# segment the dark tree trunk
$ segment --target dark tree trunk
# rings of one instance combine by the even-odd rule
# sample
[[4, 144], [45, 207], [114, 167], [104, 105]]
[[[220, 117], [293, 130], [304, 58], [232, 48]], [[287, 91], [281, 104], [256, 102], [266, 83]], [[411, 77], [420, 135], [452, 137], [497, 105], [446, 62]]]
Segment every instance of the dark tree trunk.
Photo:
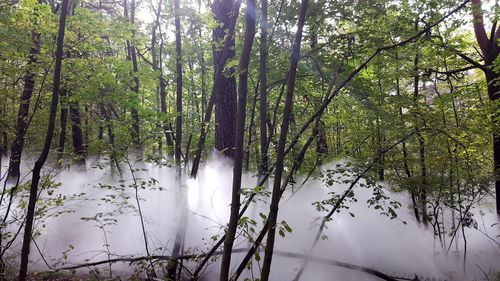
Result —
[[[207, 104], [206, 82], [206, 72], [205, 57], [204, 59], [205, 52], [203, 47], [200, 42], [200, 44], [198, 47], [199, 52], [199, 56], [201, 75], [201, 115], [204, 116], [206, 110]], [[201, 32], [201, 28], [197, 31], [199, 32], [198, 34], [201, 39], [202, 37]]]
[[267, 12], [268, 0], [262, 0], [261, 5], [261, 22], [260, 49], [259, 72], [260, 93], [259, 108], [260, 147], [261, 153], [259, 167], [259, 177], [262, 177], [268, 174], [269, 167], [268, 151], [269, 143], [268, 145], [267, 124], [268, 117], [267, 116], [267, 58], [268, 54], [267, 39], [267, 31], [268, 27]]
[[255, 126], [255, 115], [259, 92], [259, 85], [256, 85], [255, 92], [253, 99], [252, 104], [250, 119], [250, 123], [248, 129], [248, 137], [247, 146], [245, 150], [245, 170], [249, 172], [250, 166], [251, 151], [253, 140], [254, 142]]
[[[497, 80], [500, 78], [500, 73], [494, 70], [493, 63], [497, 58], [500, 52], [500, 49], [497, 42], [500, 37], [500, 27], [492, 31], [489, 39], [486, 33], [483, 20], [483, 14], [481, 8], [481, 0], [472, 0], [473, 25], [476, 38], [484, 58], [484, 67], [481, 68], [485, 74], [488, 85], [488, 95], [490, 100], [494, 102], [500, 98], [500, 87]], [[492, 117], [493, 127], [493, 158], [494, 176], [496, 199], [496, 210], [498, 215], [500, 216], [500, 129], [499, 131], [500, 125], [499, 116], [500, 108], [496, 108], [495, 113]]]
[[317, 123], [318, 124], [317, 129], [318, 130], [317, 137], [317, 144], [316, 151], [320, 160], [318, 164], [321, 164], [321, 160], [324, 156], [328, 154], [328, 144], [326, 134], [326, 130], [325, 123], [323, 120], [319, 119]]
[[[404, 169], [407, 179], [411, 179], [412, 177], [411, 170], [410, 170], [408, 153], [406, 145], [406, 141], [402, 141], [403, 163]], [[409, 190], [411, 197], [415, 218], [419, 223], [421, 222], [418, 208], [416, 192], [417, 189], [413, 186], [411, 186]], [[396, 94], [399, 98], [400, 94], [400, 84], [399, 77], [397, 77], [396, 80]], [[398, 109], [401, 120], [403, 120], [403, 109], [400, 105]], [[397, 58], [397, 52], [396, 54], [396, 60]]]
[[36, 32], [32, 32], [32, 46], [30, 50], [28, 65], [28, 71], [24, 77], [24, 85], [22, 94], [20, 100], [16, 126], [16, 133], [14, 141], [12, 144], [8, 174], [8, 179], [16, 182], [20, 175], [20, 164], [25, 138], [26, 132], [28, 128], [28, 117], [31, 98], [35, 87], [35, 79], [34, 81], [35, 74], [33, 69], [36, 65], [38, 56], [40, 52], [40, 34]]
[[[214, 74], [215, 79], [212, 88], [211, 96], [210, 97], [205, 114], [203, 123], [200, 130], [200, 137], [198, 142], [196, 155], [193, 161], [193, 165], [190, 176], [193, 178], [196, 178], [197, 173], [205, 143], [206, 136], [212, 113], [213, 107], [215, 103], [217, 90], [223, 82], [223, 79], [217, 79], [217, 77], [222, 77], [222, 73], [223, 69], [217, 65], [215, 65]], [[224, 40], [224, 46], [221, 53], [220, 58], [221, 61], [227, 61], [230, 53], [232, 52], [230, 47], [232, 42], [235, 41], [232, 39], [234, 32], [237, 18], [238, 18], [240, 3], [241, 5], [241, 0], [237, 0], [233, 7], [231, 12], [230, 23], [228, 30], [228, 40]]]
[[[422, 123], [420, 111], [419, 98], [419, 70], [418, 66], [419, 60], [419, 54], [417, 53], [414, 59], [414, 86], [413, 99], [416, 113], [415, 126], [415, 131], [417, 132], [417, 136], [419, 145], [419, 155], [420, 177], [420, 185], [417, 190], [418, 190], [418, 196], [421, 218], [424, 225], [427, 225], [428, 221], [427, 210], [427, 172], [426, 163], [425, 142], [424, 138], [421, 132]], [[415, 22], [416, 30], [418, 30], [417, 22], [416, 24]]]
[[81, 120], [79, 107], [78, 103], [72, 102], [69, 106], [71, 120], [72, 136], [73, 149], [76, 157], [75, 162], [80, 166], [85, 167], [86, 148], [85, 147], [84, 138], [81, 124]]
[[234, 134], [236, 138], [236, 142], [234, 162], [231, 206], [230, 217], [226, 234], [221, 265], [220, 278], [221, 281], [227, 281], [229, 277], [232, 249], [238, 225], [238, 217], [240, 206], [240, 200], [244, 145], [245, 124], [248, 87], [248, 70], [255, 31], [256, 14], [255, 9], [255, 0], [246, 0], [246, 24], [245, 37], [239, 64], [239, 76], [238, 103], [236, 119], [236, 130]]
[[[131, 110], [132, 124], [132, 131], [131, 135], [134, 146], [134, 151], [138, 159], [143, 159], [143, 152], [140, 137], [140, 123], [138, 109], [134, 106]], [[132, 89], [135, 94], [139, 95], [140, 86], [140, 82], [137, 76], [138, 70], [138, 66], [136, 50], [134, 46], [127, 40], [126, 44], [127, 46], [127, 60], [131, 61], [133, 69], [132, 70], [133, 81], [134, 81]], [[128, 16], [128, 5], [127, 0], [124, 0], [124, 12], [125, 16], [129, 22], [133, 25], [135, 24], [135, 11], [136, 7], [135, 0], [131, 0], [130, 19]], [[132, 32], [132, 37], [135, 38], [135, 31]]]
[[308, 0], [302, 0], [301, 3], [299, 18], [291, 58], [291, 63], [288, 78], [287, 88], [285, 100], [285, 106], [283, 112], [283, 117], [277, 150], [277, 154], [273, 188], [269, 213], [268, 218], [269, 225], [267, 235], [267, 240], [261, 278], [262, 281], [268, 281], [270, 273], [271, 265], [273, 254], [276, 230], [276, 225], [279, 207], [279, 203], [281, 196], [281, 180], [284, 167], [286, 140], [287, 139], [289, 123], [292, 112], [293, 102], [293, 97], [298, 63], [300, 56], [300, 51], [302, 36], [302, 32], [305, 21], [306, 13], [308, 4]]
[[181, 30], [180, 24], [179, 11], [179, 0], [174, 0], [175, 25], [176, 59], [176, 124], [175, 147], [175, 161], [177, 166], [180, 166], [181, 162], [181, 158], [182, 150], [181, 146], [182, 136], [182, 89], [183, 85], [182, 60]]
[[[234, 157], [235, 138], [234, 134], [235, 128], [235, 120], [237, 96], [236, 95], [236, 80], [234, 76], [235, 72], [233, 66], [229, 69], [225, 69], [224, 72], [217, 76], [217, 71], [214, 76], [214, 80], [220, 79], [221, 81], [215, 91], [216, 96], [215, 101], [215, 148], [223, 154], [229, 157]], [[212, 4], [212, 8], [215, 18], [219, 25], [213, 32], [213, 47], [214, 67], [223, 69], [227, 62], [234, 58], [235, 54], [234, 46], [235, 46], [234, 34], [230, 34], [228, 38], [230, 44], [227, 58], [222, 58], [222, 51], [219, 46], [227, 36], [226, 32], [229, 28], [231, 15], [230, 15], [234, 2], [233, 0], [214, 0]]]
[[48, 156], [55, 128], [55, 124], [59, 97], [61, 70], [63, 54], [63, 46], [65, 30], [66, 17], [68, 9], [68, 4], [69, 0], [63, 0], [62, 4], [57, 41], [57, 47], [55, 55], [55, 60], [53, 86], [50, 112], [44, 145], [41, 154], [36, 162], [33, 170], [27, 211], [25, 220], [25, 224], [21, 256], [21, 261], [19, 273], [19, 281], [25, 281], [27, 278], [27, 274], [30, 248], [30, 244], [32, 237], [32, 231], [35, 214], [35, 210], [38, 193], [38, 187], [42, 168]]
[[[182, 135], [182, 91], [183, 83], [182, 52], [181, 31], [179, 11], [179, 0], [174, 0], [175, 33], [176, 57], [176, 122], [175, 147], [176, 182], [181, 194], [180, 204], [184, 204], [185, 198], [182, 188], [181, 179]], [[188, 215], [184, 205], [181, 205], [182, 209], [177, 231], [172, 252], [173, 256], [177, 256], [181, 255], [187, 224]], [[168, 272], [168, 277], [172, 280], [177, 280], [177, 260], [169, 261]]]
[[[163, 120], [163, 124], [162, 124], [166, 139], [167, 145], [169, 148], [169, 153], [168, 151], [169, 158], [173, 158], [174, 152], [174, 145], [173, 134], [171, 126], [170, 127], [167, 121], [168, 120]], [[166, 94], [166, 88], [167, 84], [165, 80], [161, 76], [160, 81], [160, 96], [161, 108], [161, 112], [165, 114], [167, 113]]]
[[100, 114], [104, 117], [105, 123], [106, 128], [109, 141], [109, 148], [111, 151], [110, 159], [112, 171], [115, 167], [117, 169], [119, 173], [121, 173], [121, 169], [120, 169], [116, 146], [115, 143], [115, 137], [113, 129], [111, 117], [106, 109], [103, 99], [105, 95], [105, 90], [101, 88], [99, 95], [101, 99], [100, 104], [99, 102], [100, 110]]

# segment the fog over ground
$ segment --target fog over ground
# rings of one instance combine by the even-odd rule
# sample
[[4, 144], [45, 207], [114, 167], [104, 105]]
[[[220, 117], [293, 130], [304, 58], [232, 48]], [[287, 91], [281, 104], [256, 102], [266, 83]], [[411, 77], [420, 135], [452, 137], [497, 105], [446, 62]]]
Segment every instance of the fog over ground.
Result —
[[[461, 232], [456, 243], [452, 243], [448, 255], [433, 234], [432, 227], [426, 228], [418, 224], [411, 214], [409, 196], [404, 192], [395, 193], [385, 188], [384, 192], [393, 200], [399, 201], [403, 206], [397, 210], [398, 217], [392, 220], [372, 207], [368, 208], [367, 200], [372, 196], [372, 190], [359, 186], [354, 189], [357, 202], [349, 202], [349, 209], [335, 215], [324, 230], [325, 238], [320, 241], [310, 255], [373, 268], [389, 275], [410, 277], [416, 274], [422, 277], [451, 280], [486, 280], [485, 274], [500, 272], [500, 228], [496, 217], [486, 202], [473, 211], [480, 230], [466, 228], [467, 253], [464, 266], [463, 259], [464, 240]], [[112, 175], [109, 166], [90, 168], [90, 163], [87, 172], [63, 170], [53, 180], [63, 184], [54, 191], [47, 190], [42, 193], [41, 198], [56, 197], [60, 194], [68, 195], [81, 194], [60, 207], [50, 209], [48, 213], [53, 214], [63, 210], [72, 211], [36, 223], [41, 233], [35, 239], [48, 264], [64, 261], [64, 266], [124, 256], [142, 256], [146, 254], [131, 172], [125, 166], [122, 178]], [[222, 226], [228, 222], [232, 177], [232, 163], [212, 158], [202, 167], [196, 180], [189, 179], [183, 175], [182, 185], [186, 193], [188, 215], [186, 238], [184, 246], [185, 253], [200, 253], [209, 249], [214, 242], [210, 237], [223, 234]], [[133, 168], [142, 169], [134, 172], [138, 185], [145, 182], [138, 191], [151, 254], [170, 255], [178, 225], [180, 210], [184, 208], [176, 181], [174, 168], [132, 164]], [[326, 187], [320, 179], [312, 178], [301, 188], [285, 192], [281, 202], [278, 222], [285, 221], [294, 230], [283, 238], [277, 235], [276, 251], [308, 254], [325, 212], [318, 212], [312, 202], [328, 199], [331, 191], [341, 194], [347, 185], [336, 184], [332, 187]], [[323, 264], [309, 262], [301, 280], [380, 280], [365, 273]], [[301, 264], [301, 260], [276, 255], [273, 260], [271, 280], [292, 280]], [[268, 214], [267, 197], [260, 195], [258, 202], [246, 212], [257, 222], [256, 228], [259, 232], [263, 221], [259, 213]], [[111, 268], [115, 272], [126, 276], [134, 270], [126, 263], [114, 263]], [[38, 270], [47, 268], [38, 251], [32, 247], [31, 257]], [[208, 266], [205, 275], [207, 280], [216, 280], [219, 266], [216, 262]], [[253, 188], [257, 180], [252, 174], [244, 174], [242, 188]], [[248, 248], [248, 242], [241, 235], [234, 248]], [[254, 262], [253, 271], [244, 272], [247, 277], [258, 277], [258, 264]], [[236, 253], [231, 264], [236, 267], [243, 256]], [[337, 163], [328, 163], [320, 169], [325, 170], [332, 168]], [[446, 236], [447, 248], [451, 241], [450, 237]], [[61, 260], [64, 252], [68, 259]], [[303, 179], [295, 178], [300, 184]], [[104, 265], [103, 270], [110, 269]]]

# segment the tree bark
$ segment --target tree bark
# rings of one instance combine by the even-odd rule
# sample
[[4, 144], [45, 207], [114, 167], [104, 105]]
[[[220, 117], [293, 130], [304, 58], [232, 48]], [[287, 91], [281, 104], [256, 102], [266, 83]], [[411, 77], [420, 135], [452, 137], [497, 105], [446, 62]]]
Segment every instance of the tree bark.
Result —
[[[234, 68], [224, 69], [226, 63], [231, 61], [235, 55], [235, 45], [234, 34], [227, 34], [226, 32], [229, 28], [230, 22], [232, 17], [230, 13], [234, 4], [234, 0], [214, 0], [212, 4], [212, 9], [216, 20], [219, 25], [213, 32], [212, 36], [213, 40], [213, 47], [214, 67], [225, 71], [214, 74], [214, 80], [221, 80], [215, 92], [215, 148], [224, 155], [232, 158], [234, 154], [235, 138], [234, 134], [235, 128], [235, 120], [237, 100], [236, 91], [236, 81]], [[222, 51], [219, 45], [227, 39], [229, 43], [228, 55], [225, 59], [222, 55]]]
[[[425, 144], [425, 140], [421, 132], [422, 123], [420, 110], [419, 99], [419, 80], [420, 80], [418, 64], [419, 62], [419, 54], [417, 53], [414, 59], [414, 87], [413, 98], [416, 114], [415, 125], [415, 130], [417, 133], [417, 137], [419, 145], [419, 155], [420, 177], [419, 181], [420, 185], [417, 190], [418, 197], [420, 208], [421, 220], [425, 226], [428, 222], [427, 207], [427, 174], [426, 159]], [[416, 31], [418, 26], [415, 22]]]
[[32, 234], [36, 203], [38, 194], [38, 186], [40, 179], [42, 168], [48, 156], [55, 128], [55, 123], [56, 119], [61, 77], [61, 70], [63, 54], [63, 46], [65, 31], [65, 26], [69, 0], [63, 0], [59, 22], [59, 27], [57, 39], [57, 47], [55, 55], [55, 61], [53, 85], [51, 105], [50, 108], [50, 112], [44, 145], [41, 154], [36, 162], [32, 173], [32, 177], [27, 212], [26, 216], [22, 248], [21, 257], [21, 261], [19, 273], [19, 281], [25, 281], [27, 277], [27, 272], [29, 259], [30, 245]]
[[267, 122], [268, 117], [267, 116], [267, 58], [268, 54], [267, 39], [268, 21], [267, 16], [268, 4], [268, 0], [262, 0], [261, 5], [260, 48], [259, 73], [260, 92], [259, 109], [260, 148], [261, 152], [259, 170], [259, 178], [268, 173], [269, 169], [268, 149]]
[[34, 90], [35, 84], [34, 78], [36, 74], [33, 68], [35, 68], [40, 50], [40, 34], [34, 31], [31, 33], [32, 42], [32, 46], [30, 50], [28, 64], [28, 70], [24, 77], [24, 84], [17, 116], [16, 131], [14, 142], [12, 143], [10, 159], [8, 171], [8, 179], [16, 182], [20, 175], [20, 164], [25, 138], [26, 132], [28, 128], [28, 117], [31, 98]]
[[240, 200], [244, 145], [246, 110], [248, 87], [248, 70], [255, 31], [256, 14], [255, 9], [255, 0], [246, 0], [246, 24], [245, 37], [239, 64], [239, 77], [238, 100], [238, 104], [236, 120], [236, 131], [234, 133], [236, 140], [233, 174], [232, 195], [230, 217], [226, 237], [224, 241], [224, 247], [221, 265], [220, 280], [224, 281], [228, 280], [229, 276], [232, 249], [238, 226], [238, 217], [240, 206]]
[[[66, 141], [66, 135], [67, 119], [68, 111], [67, 102], [66, 100], [68, 95], [67, 90], [68, 89], [63, 88], [60, 92], [60, 103], [61, 107], [60, 112], [60, 125], [59, 138], [59, 142], [57, 150], [57, 154], [58, 162], [63, 160]], [[57, 164], [61, 164], [60, 162]]]
[[[201, 162], [201, 156], [204, 148], [205, 142], [206, 137], [212, 113], [213, 107], [215, 103], [217, 90], [222, 86], [223, 78], [217, 79], [217, 77], [222, 77], [223, 67], [218, 67], [218, 65], [215, 65], [214, 74], [215, 79], [212, 87], [212, 91], [207, 106], [204, 118], [203, 123], [200, 130], [200, 137], [198, 141], [197, 150], [196, 155], [194, 159], [190, 177], [195, 178], [197, 174], [200, 162]], [[235, 29], [236, 21], [238, 17], [241, 0], [237, 0], [233, 7], [231, 12], [230, 23], [228, 30], [228, 38], [224, 42], [224, 46], [221, 53], [220, 58], [221, 61], [227, 61], [231, 51], [230, 48]]]
[[83, 168], [85, 167], [85, 163], [86, 151], [83, 133], [82, 129], [80, 113], [79, 104], [75, 102], [69, 104], [70, 117], [71, 119], [72, 137], [73, 149], [75, 156], [75, 163]]
[[[483, 13], [481, 9], [482, 0], [472, 0], [472, 13], [474, 22], [473, 25], [476, 38], [484, 58], [484, 68], [481, 68], [485, 74], [489, 99], [494, 102], [500, 98], [500, 86], [497, 81], [500, 77], [500, 73], [494, 70], [493, 63], [498, 56], [500, 51], [497, 41], [500, 37], [500, 28], [493, 30], [489, 39], [486, 33], [483, 20]], [[498, 215], [500, 215], [500, 129], [500, 123], [499, 119], [500, 111], [498, 105], [492, 117], [493, 127], [493, 160], [496, 201], [496, 210]]]
[[181, 162], [181, 156], [182, 152], [181, 148], [182, 134], [182, 89], [183, 85], [182, 60], [181, 30], [180, 24], [179, 11], [179, 0], [174, 0], [175, 25], [176, 59], [176, 124], [175, 147], [175, 161], [177, 166], [180, 166]]
[[[143, 152], [140, 137], [140, 125], [139, 114], [135, 104], [131, 109], [132, 123], [132, 131], [131, 135], [134, 146], [134, 153], [138, 159], [143, 159]], [[140, 82], [138, 76], [137, 78], [138, 68], [137, 55], [135, 47], [128, 40], [126, 41], [127, 49], [127, 60], [132, 61], [132, 67], [133, 85], [132, 90], [138, 97], [140, 88]], [[133, 26], [135, 23], [135, 16], [136, 4], [135, 0], [131, 0], [130, 19], [128, 13], [128, 5], [127, 0], [124, 0], [124, 11], [125, 17]], [[132, 37], [135, 38], [135, 32], [133, 29], [132, 33]]]
[[287, 88], [283, 117], [277, 151], [277, 156], [273, 187], [270, 209], [268, 217], [269, 225], [267, 236], [267, 240], [264, 257], [261, 278], [262, 281], [268, 281], [269, 279], [275, 239], [276, 229], [276, 224], [279, 207], [279, 203], [281, 196], [280, 190], [282, 173], [283, 173], [286, 141], [288, 132], [289, 123], [292, 112], [294, 88], [298, 62], [300, 57], [300, 50], [302, 37], [302, 33], [305, 21], [306, 13], [308, 4], [308, 0], [302, 0], [301, 3], [299, 19], [292, 52], [290, 70], [289, 69]]
[[[184, 204], [185, 198], [182, 188], [181, 179], [181, 165], [182, 149], [181, 145], [182, 139], [182, 89], [183, 85], [182, 52], [181, 31], [179, 11], [179, 0], [174, 0], [174, 10], [176, 57], [176, 123], [175, 146], [176, 181], [180, 191], [181, 196], [180, 204]], [[172, 252], [174, 256], [180, 255], [182, 250], [187, 224], [188, 215], [184, 205], [180, 205], [182, 209]], [[177, 270], [177, 259], [169, 262], [168, 271], [168, 277], [173, 280], [176, 280]]]

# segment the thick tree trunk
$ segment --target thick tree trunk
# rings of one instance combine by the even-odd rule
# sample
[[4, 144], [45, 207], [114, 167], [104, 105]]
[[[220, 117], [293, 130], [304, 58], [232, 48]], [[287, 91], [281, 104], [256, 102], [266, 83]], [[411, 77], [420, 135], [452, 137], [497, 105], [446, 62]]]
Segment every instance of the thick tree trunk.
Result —
[[[223, 68], [215, 64], [214, 75], [215, 79], [213, 84], [210, 98], [208, 102], [207, 107], [204, 118], [203, 123], [200, 130], [200, 137], [198, 141], [197, 150], [196, 155], [193, 161], [193, 165], [190, 176], [195, 179], [196, 177], [201, 160], [201, 156], [204, 148], [206, 136], [212, 113], [213, 107], [215, 103], [217, 90], [218, 90], [223, 82], [223, 78], [217, 79], [217, 77], [222, 77]], [[228, 29], [228, 38], [224, 42], [224, 46], [221, 53], [220, 58], [221, 61], [227, 61], [230, 54], [232, 52], [230, 47], [233, 40], [232, 38], [234, 33], [237, 18], [238, 18], [240, 3], [241, 5], [241, 0], [237, 0], [233, 7], [231, 12], [230, 23]]]
[[55, 123], [56, 119], [59, 96], [62, 60], [63, 56], [63, 46], [65, 30], [66, 17], [68, 9], [68, 4], [69, 0], [63, 0], [62, 5], [59, 23], [59, 29], [57, 39], [57, 47], [55, 55], [55, 61], [53, 85], [51, 105], [50, 108], [50, 112], [44, 145], [40, 156], [36, 162], [32, 173], [32, 177], [27, 212], [26, 216], [22, 248], [20, 269], [19, 274], [19, 281], [25, 281], [27, 278], [27, 274], [30, 248], [30, 244], [32, 237], [32, 231], [35, 214], [35, 210], [38, 193], [38, 185], [40, 180], [42, 168], [48, 156], [55, 128]]
[[[234, 68], [232, 67], [229, 69], [224, 69], [224, 73], [221, 72], [219, 76], [217, 71], [214, 76], [214, 80], [219, 79], [221, 82], [215, 90], [215, 148], [224, 155], [230, 157], [234, 157], [235, 135], [234, 137], [235, 125], [235, 119], [237, 98], [236, 93], [236, 80], [234, 74]], [[235, 55], [234, 45], [235, 47], [234, 33], [227, 37], [226, 31], [230, 24], [231, 15], [230, 15], [234, 2], [233, 0], [214, 0], [212, 4], [212, 8], [215, 18], [219, 25], [213, 32], [213, 47], [214, 67], [223, 69], [228, 61], [231, 61]], [[222, 57], [222, 51], [219, 46], [225, 39], [230, 41], [227, 59]]]
[[[500, 77], [500, 73], [496, 72], [493, 67], [493, 63], [497, 58], [500, 52], [500, 49], [498, 45], [498, 40], [500, 37], [500, 27], [492, 31], [489, 39], [486, 33], [483, 20], [483, 13], [481, 9], [481, 0], [472, 0], [472, 4], [473, 26], [477, 42], [482, 52], [484, 59], [484, 66], [482, 69], [485, 74], [488, 85], [488, 94], [490, 101], [496, 102], [500, 97], [500, 86], [498, 85], [498, 80]], [[496, 210], [498, 215], [500, 216], [500, 128], [500, 122], [498, 117], [500, 110], [500, 108], [496, 108], [495, 113], [492, 117], [493, 127], [493, 158], [494, 176], [496, 199]]]
[[31, 98], [35, 87], [35, 79], [34, 81], [35, 74], [33, 68], [35, 68], [37, 62], [37, 58], [40, 52], [40, 34], [36, 32], [32, 32], [32, 46], [30, 50], [27, 73], [24, 77], [24, 85], [22, 94], [20, 100], [16, 126], [16, 133], [14, 141], [12, 145], [8, 173], [8, 179], [16, 182], [20, 175], [20, 164], [25, 138], [26, 132], [28, 128], [28, 117]]
[[290, 118], [292, 113], [293, 97], [297, 67], [300, 56], [300, 51], [302, 36], [302, 32], [305, 21], [306, 13], [308, 4], [308, 0], [302, 0], [301, 3], [299, 18], [291, 58], [291, 63], [288, 78], [287, 90], [286, 94], [285, 105], [283, 113], [283, 117], [277, 150], [276, 166], [275, 171], [272, 195], [268, 220], [269, 226], [267, 234], [267, 240], [261, 278], [262, 281], [268, 281], [270, 273], [271, 265], [273, 254], [276, 230], [276, 225], [281, 195], [280, 186], [281, 188], [281, 180], [284, 167], [286, 141], [287, 137]]
[[246, 0], [246, 24], [245, 37], [239, 64], [239, 75], [238, 104], [236, 120], [236, 130], [234, 134], [236, 138], [236, 142], [233, 173], [232, 196], [230, 217], [224, 243], [223, 255], [221, 264], [220, 281], [227, 281], [229, 277], [230, 266], [232, 249], [236, 234], [238, 225], [238, 218], [240, 206], [240, 200], [244, 145], [246, 110], [248, 87], [248, 70], [255, 31], [256, 14], [255, 9], [255, 0]]

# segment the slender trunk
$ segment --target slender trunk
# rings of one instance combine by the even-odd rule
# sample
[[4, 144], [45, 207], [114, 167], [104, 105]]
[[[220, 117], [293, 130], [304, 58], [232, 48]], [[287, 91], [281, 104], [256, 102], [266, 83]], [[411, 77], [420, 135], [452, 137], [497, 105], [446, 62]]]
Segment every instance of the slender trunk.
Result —
[[246, 24], [245, 37], [239, 64], [239, 77], [238, 104], [236, 120], [236, 129], [235, 134], [236, 140], [233, 175], [232, 194], [230, 217], [226, 234], [221, 265], [220, 280], [224, 281], [228, 280], [229, 276], [232, 249], [236, 234], [238, 225], [238, 218], [240, 206], [240, 199], [243, 159], [246, 110], [248, 87], [248, 70], [255, 31], [256, 14], [255, 9], [255, 0], [246, 0]]
[[180, 24], [179, 11], [179, 0], [174, 0], [175, 25], [176, 59], [176, 124], [175, 147], [175, 161], [177, 166], [180, 166], [181, 162], [181, 158], [182, 150], [181, 152], [182, 129], [182, 89], [183, 85], [182, 60], [181, 30]]
[[[182, 89], [183, 85], [182, 60], [181, 32], [179, 10], [179, 0], [174, 0], [175, 33], [176, 53], [176, 123], [175, 146], [176, 181], [181, 195], [180, 202], [184, 205], [185, 197], [182, 189], [181, 178], [181, 161], [182, 153], [181, 149], [182, 133]], [[181, 209], [182, 209], [177, 231], [172, 252], [173, 256], [179, 256], [182, 250], [186, 229], [188, 216], [184, 206], [180, 205]], [[177, 259], [170, 262], [168, 270], [168, 277], [173, 280], [176, 280], [177, 270]]]
[[[135, 108], [139, 105], [134, 105], [131, 110], [132, 124], [132, 141], [134, 145], [134, 150], [135, 154], [138, 159], [143, 159], [143, 152], [140, 137], [140, 125], [139, 114], [137, 108]], [[139, 97], [140, 83], [139, 79], [137, 75], [138, 71], [138, 67], [137, 56], [135, 46], [132, 45], [130, 41], [126, 40], [127, 50], [127, 60], [132, 61], [132, 70], [133, 82], [132, 91]], [[131, 25], [135, 25], [135, 16], [136, 4], [135, 0], [131, 0], [130, 19], [128, 13], [128, 5], [127, 0], [124, 0], [124, 14], [128, 21]], [[135, 38], [135, 32], [133, 29], [132, 33], [132, 37]]]
[[[163, 120], [162, 122], [163, 130], [165, 134], [167, 145], [169, 147], [168, 156], [169, 154], [169, 159], [172, 159], [174, 154], [174, 143], [173, 134], [172, 130], [167, 121], [168, 120]], [[166, 95], [166, 88], [167, 84], [165, 80], [161, 77], [160, 78], [160, 92], [161, 112], [164, 114], [168, 113], [167, 112]]]
[[260, 49], [259, 72], [260, 93], [259, 108], [259, 118], [260, 140], [260, 148], [261, 152], [259, 170], [259, 178], [268, 173], [269, 167], [268, 151], [269, 143], [268, 145], [267, 124], [267, 58], [268, 54], [267, 39], [268, 22], [267, 17], [268, 0], [262, 0], [261, 7]]
[[250, 167], [250, 163], [251, 153], [252, 143], [254, 139], [255, 129], [255, 115], [257, 102], [258, 98], [258, 94], [259, 86], [257, 85], [256, 89], [255, 87], [255, 92], [252, 104], [252, 106], [250, 118], [250, 123], [248, 129], [248, 138], [247, 147], [245, 151], [245, 167], [246, 171], [249, 171]]
[[[406, 141], [402, 141], [403, 163], [404, 169], [407, 179], [411, 179], [412, 176], [410, 168], [408, 163], [409, 161], [408, 157], [408, 153], [406, 145]], [[411, 197], [415, 218], [419, 223], [421, 222], [419, 214], [417, 201], [416, 194], [416, 188], [412, 185], [409, 191], [411, 195]], [[398, 76], [396, 79], [396, 94], [399, 98], [400, 94], [400, 81]], [[401, 120], [403, 120], [403, 109], [400, 105], [398, 109], [399, 111], [399, 115]], [[397, 54], [396, 57], [397, 59]]]
[[32, 46], [30, 50], [27, 71], [24, 77], [24, 82], [23, 91], [20, 99], [20, 103], [17, 118], [15, 139], [12, 144], [8, 174], [8, 179], [16, 182], [20, 175], [20, 164], [25, 138], [26, 132], [28, 128], [28, 117], [31, 98], [35, 87], [35, 72], [34, 68], [36, 67], [38, 56], [40, 52], [40, 34], [33, 31], [31, 35], [32, 41]]
[[269, 279], [275, 239], [276, 229], [276, 224], [281, 194], [280, 189], [285, 157], [285, 149], [290, 117], [292, 113], [293, 97], [297, 67], [300, 56], [300, 51], [303, 27], [305, 22], [308, 0], [302, 0], [300, 10], [300, 14], [292, 52], [290, 70], [288, 76], [288, 82], [282, 121], [278, 146], [272, 196], [269, 214], [268, 216], [269, 226], [267, 236], [267, 240], [261, 278], [262, 281], [268, 281]]
[[82, 129], [80, 113], [79, 104], [75, 102], [71, 102], [69, 106], [70, 115], [71, 119], [72, 137], [73, 148], [75, 155], [75, 161], [78, 166], [85, 167], [86, 148], [85, 147], [84, 138]]
[[41, 171], [49, 153], [55, 127], [59, 94], [62, 61], [63, 55], [63, 44], [64, 40], [66, 16], [68, 9], [68, 4], [69, 0], [63, 0], [62, 5], [59, 23], [59, 29], [57, 39], [57, 47], [55, 55], [55, 63], [53, 84], [52, 97], [50, 109], [50, 112], [44, 145], [40, 156], [36, 162], [32, 174], [32, 178], [27, 212], [26, 217], [21, 256], [21, 261], [19, 275], [19, 281], [25, 281], [27, 278], [27, 274], [29, 258], [30, 246], [32, 235], [33, 225], [35, 214], [35, 210], [38, 193], [38, 187], [41, 175]]
[[57, 157], [60, 165], [61, 164], [62, 164], [64, 153], [66, 141], [66, 137], [67, 117], [68, 113], [67, 100], [68, 92], [67, 94], [67, 89], [63, 88], [60, 92], [60, 103], [61, 107], [60, 114], [60, 124], [59, 143], [57, 151], [58, 153]]
[[112, 171], [115, 167], [121, 175], [121, 171], [115, 143], [115, 137], [113, 129], [111, 117], [110, 116], [106, 109], [103, 99], [105, 94], [105, 90], [101, 88], [99, 95], [101, 99], [100, 103], [100, 114], [104, 117], [105, 121], [105, 124], [108, 136], [110, 149], [111, 151], [110, 159]]
[[328, 153], [328, 144], [326, 134], [326, 126], [324, 121], [320, 119], [317, 122], [318, 125], [316, 129], [318, 130], [317, 137], [317, 144], [316, 151], [318, 155], [318, 164], [322, 164], [323, 159]]
[[[206, 68], [204, 55], [204, 49], [200, 42], [198, 47], [199, 53], [200, 66], [201, 74], [201, 115], [204, 116], [206, 110], [207, 104], [207, 100], [206, 95], [207, 97], [206, 88]], [[197, 31], [200, 33], [198, 35], [201, 39], [201, 28]]]
[[426, 160], [425, 147], [425, 141], [423, 136], [421, 132], [421, 124], [419, 100], [419, 77], [418, 68], [419, 58], [419, 54], [416, 54], [414, 60], [414, 91], [413, 95], [414, 100], [414, 104], [417, 116], [415, 122], [415, 130], [417, 133], [417, 137], [419, 145], [419, 154], [420, 176], [420, 185], [418, 188], [418, 196], [420, 208], [421, 218], [425, 226], [428, 222], [427, 209], [427, 170], [425, 160]]

